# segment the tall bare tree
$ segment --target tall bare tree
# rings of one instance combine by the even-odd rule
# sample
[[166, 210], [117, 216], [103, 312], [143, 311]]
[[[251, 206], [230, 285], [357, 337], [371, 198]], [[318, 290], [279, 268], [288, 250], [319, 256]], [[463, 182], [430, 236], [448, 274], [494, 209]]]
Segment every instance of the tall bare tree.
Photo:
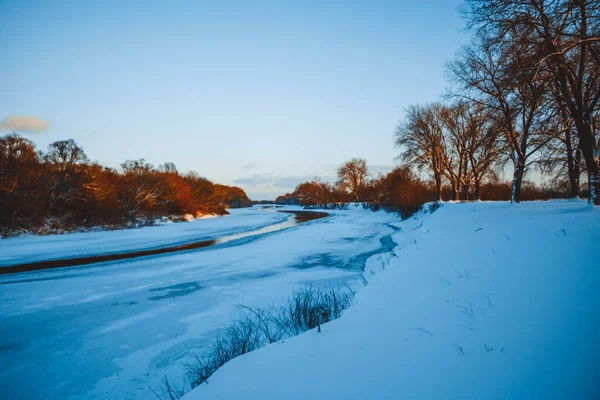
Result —
[[463, 11], [469, 26], [478, 36], [505, 48], [511, 48], [514, 42], [527, 43], [533, 60], [527, 67], [536, 72], [531, 80], [544, 81], [553, 86], [565, 105], [577, 133], [579, 144], [587, 169], [591, 203], [600, 205], [599, 155], [594, 122], [594, 116], [598, 110], [600, 99], [600, 3], [596, 0], [505, 0], [501, 1], [489, 0], [469, 0]]
[[367, 181], [368, 174], [369, 174], [366, 160], [358, 158], [354, 158], [339, 167], [338, 172], [338, 178], [343, 187], [351, 194], [354, 200], [358, 202], [362, 200], [362, 193]]
[[554, 96], [554, 102], [552, 106], [552, 114], [547, 123], [547, 131], [543, 133], [555, 140], [549, 140], [542, 150], [542, 156], [539, 161], [540, 168], [543, 173], [552, 177], [551, 181], [555, 187], [568, 185], [569, 198], [574, 198], [578, 197], [579, 191], [582, 160], [582, 154], [579, 145], [579, 140], [571, 119], [565, 105], [559, 96]]
[[46, 161], [50, 163], [57, 171], [59, 175], [59, 179], [62, 181], [67, 175], [76, 171], [80, 165], [86, 163], [88, 159], [82, 147], [81, 147], [72, 139], [67, 140], [57, 141], [49, 145], [48, 150], [45, 156]]
[[511, 47], [498, 45], [477, 39], [473, 44], [464, 48], [457, 59], [447, 66], [451, 79], [458, 84], [458, 92], [453, 93], [471, 102], [484, 106], [494, 122], [495, 128], [503, 133], [504, 144], [509, 153], [507, 155], [514, 165], [511, 201], [516, 203], [520, 201], [521, 184], [526, 170], [531, 163], [531, 156], [537, 153], [543, 145], [538, 136], [543, 126], [544, 108], [546, 97], [545, 83], [533, 80], [533, 70], [527, 69], [528, 57], [528, 47], [522, 43], [514, 43]]
[[[458, 171], [453, 173], [462, 186], [463, 190], [463, 199], [467, 200], [469, 187], [474, 184], [475, 199], [479, 200], [481, 195], [480, 188], [482, 180], [494, 172], [493, 167], [500, 157], [500, 148], [497, 144], [497, 131], [491, 121], [485, 107], [479, 104], [460, 101], [450, 106], [445, 108], [442, 117], [450, 138], [445, 143], [452, 143], [452, 149], [456, 155]], [[453, 170], [452, 163], [448, 163], [447, 171]], [[454, 197], [457, 198], [458, 189]]]
[[439, 108], [439, 117], [443, 123], [445, 140], [444, 139], [443, 166], [443, 174], [450, 183], [453, 193], [453, 200], [460, 200], [460, 195], [461, 191], [464, 200], [468, 200], [468, 193], [472, 178], [471, 172], [468, 167], [468, 149], [469, 133], [467, 128], [468, 120], [466, 114], [467, 110], [467, 106], [465, 102], [459, 102], [450, 106]]
[[442, 181], [444, 174], [444, 154], [445, 150], [444, 135], [444, 127], [440, 115], [442, 107], [439, 103], [425, 106], [409, 106], [406, 111], [405, 120], [398, 124], [395, 133], [395, 143], [401, 150], [401, 159], [410, 165], [414, 166], [420, 170], [427, 169], [431, 174], [435, 183], [437, 198], [442, 201]]
[[54, 142], [48, 146], [48, 150], [44, 157], [51, 173], [50, 179], [52, 183], [47, 199], [45, 207], [46, 211], [52, 214], [65, 214], [67, 219], [72, 216], [71, 213], [80, 208], [86, 197], [85, 187], [87, 182], [87, 177], [84, 170], [87, 163], [88, 159], [83, 149], [72, 139], [68, 139]]

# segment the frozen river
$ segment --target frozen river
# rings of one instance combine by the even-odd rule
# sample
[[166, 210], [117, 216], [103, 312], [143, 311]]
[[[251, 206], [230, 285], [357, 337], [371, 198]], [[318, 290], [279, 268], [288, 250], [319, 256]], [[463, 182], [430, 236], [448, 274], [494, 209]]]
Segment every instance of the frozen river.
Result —
[[[296, 286], [305, 282], [344, 282], [358, 287], [363, 264], [370, 255], [390, 250], [392, 244], [389, 238], [396, 216], [353, 209], [353, 211], [332, 211], [330, 216], [278, 231], [265, 233], [206, 248], [82, 266], [0, 275], [0, 382], [4, 399], [148, 399], [154, 397], [151, 387], [158, 387], [163, 376], [176, 380], [184, 374], [183, 364], [212, 342], [218, 329], [229, 322], [236, 304], [261, 306], [283, 302]], [[285, 222], [291, 214], [249, 209], [235, 211], [226, 217], [135, 230], [87, 233], [49, 237], [30, 237], [0, 241], [0, 266], [26, 262], [157, 247], [242, 233]]]

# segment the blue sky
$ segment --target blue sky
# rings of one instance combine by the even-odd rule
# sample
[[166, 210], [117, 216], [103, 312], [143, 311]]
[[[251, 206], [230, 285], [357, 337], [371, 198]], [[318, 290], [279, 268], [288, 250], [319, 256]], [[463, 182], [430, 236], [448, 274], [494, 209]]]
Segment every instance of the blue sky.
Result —
[[[334, 178], [336, 166], [353, 157], [366, 158], [374, 172], [390, 170], [394, 163], [393, 130], [407, 105], [437, 100], [445, 90], [444, 65], [467, 39], [456, 9], [460, 0], [365, 2], [169, 1], [102, 1], [0, 1], [0, 48], [3, 60], [0, 64], [0, 119], [29, 115], [47, 123], [20, 131], [42, 149], [55, 140], [73, 138], [83, 146], [89, 158], [114, 168], [127, 159], [144, 158], [155, 165], [172, 160], [181, 172], [193, 170], [216, 182], [242, 186], [253, 199], [270, 199], [292, 189], [298, 183], [318, 175], [326, 179]], [[4, 133], [15, 127], [4, 120]]]

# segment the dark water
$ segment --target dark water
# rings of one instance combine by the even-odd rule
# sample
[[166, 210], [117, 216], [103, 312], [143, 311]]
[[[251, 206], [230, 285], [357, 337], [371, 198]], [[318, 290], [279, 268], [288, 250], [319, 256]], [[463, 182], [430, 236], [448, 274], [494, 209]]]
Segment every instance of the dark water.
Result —
[[142, 250], [136, 250], [127, 252], [89, 256], [85, 257], [69, 258], [18, 264], [0, 268], [0, 274], [14, 273], [62, 267], [68, 267], [128, 259], [204, 248], [212, 246], [219, 245], [274, 232], [289, 228], [313, 220], [323, 218], [330, 215], [324, 212], [306, 211], [277, 211], [292, 214], [292, 216], [283, 222], [267, 226], [259, 229], [218, 237], [213, 239], [187, 243], [173, 246]]

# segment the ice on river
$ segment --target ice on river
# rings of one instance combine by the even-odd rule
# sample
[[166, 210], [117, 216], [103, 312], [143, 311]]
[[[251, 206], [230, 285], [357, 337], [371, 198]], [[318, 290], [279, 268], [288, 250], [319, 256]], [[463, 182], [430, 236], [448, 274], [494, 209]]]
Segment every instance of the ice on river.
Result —
[[169, 223], [165, 225], [113, 231], [104, 231], [42, 236], [26, 236], [8, 239], [0, 241], [0, 267], [20, 263], [40, 261], [51, 259], [69, 258], [118, 252], [122, 251], [141, 250], [210, 239], [216, 236], [222, 236], [255, 229], [283, 221], [287, 217], [285, 213], [271, 212], [257, 212], [256, 208], [230, 210], [231, 215], [206, 219], [201, 219], [186, 223]]
[[[352, 211], [334, 211], [330, 217], [236, 243], [198, 250], [78, 267], [56, 269], [0, 276], [0, 385], [5, 399], [146, 399], [154, 397], [150, 387], [158, 387], [163, 375], [178, 379], [183, 373], [183, 363], [212, 341], [218, 328], [228, 323], [236, 303], [257, 306], [281, 302], [289, 296], [295, 286], [307, 281], [349, 282], [358, 286], [359, 272], [368, 256], [381, 251], [388, 251], [396, 217], [390, 214], [356, 210]], [[0, 242], [1, 261], [20, 262], [111, 251], [153, 246], [212, 237], [256, 228], [281, 221], [285, 214], [250, 209], [235, 211], [227, 217], [132, 230], [11, 239]]]

